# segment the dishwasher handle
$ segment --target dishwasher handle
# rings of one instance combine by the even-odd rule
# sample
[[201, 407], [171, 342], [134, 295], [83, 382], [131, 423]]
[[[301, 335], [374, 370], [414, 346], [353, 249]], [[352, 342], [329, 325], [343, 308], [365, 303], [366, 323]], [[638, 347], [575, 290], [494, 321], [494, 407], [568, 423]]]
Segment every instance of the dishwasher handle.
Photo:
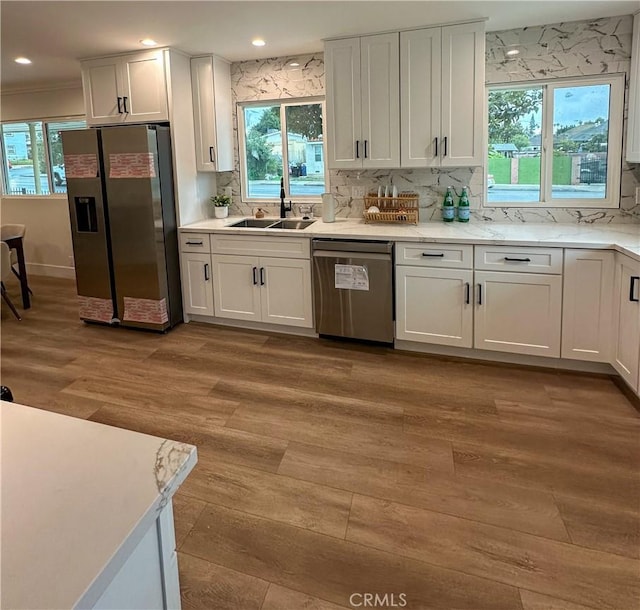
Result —
[[319, 252], [327, 251], [335, 253], [337, 252], [339, 256], [345, 256], [345, 254], [350, 257], [359, 256], [364, 253], [378, 253], [391, 255], [393, 248], [393, 242], [360, 240], [360, 241], [321, 239], [312, 239], [312, 248], [314, 253]]
[[389, 254], [362, 252], [336, 251], [329, 251], [317, 250], [312, 253], [314, 258], [345, 259], [356, 260], [354, 261], [363, 260], [379, 260], [391, 262], [391, 255]]

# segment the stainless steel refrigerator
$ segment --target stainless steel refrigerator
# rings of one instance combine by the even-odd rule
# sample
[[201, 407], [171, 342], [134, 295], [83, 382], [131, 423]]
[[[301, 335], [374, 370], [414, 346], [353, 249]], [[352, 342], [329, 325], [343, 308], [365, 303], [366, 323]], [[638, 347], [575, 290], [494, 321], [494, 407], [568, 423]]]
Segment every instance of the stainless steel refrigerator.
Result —
[[86, 321], [161, 331], [165, 331], [182, 320], [182, 309], [170, 137], [169, 127], [140, 125], [62, 132], [63, 147], [80, 314], [80, 318]]

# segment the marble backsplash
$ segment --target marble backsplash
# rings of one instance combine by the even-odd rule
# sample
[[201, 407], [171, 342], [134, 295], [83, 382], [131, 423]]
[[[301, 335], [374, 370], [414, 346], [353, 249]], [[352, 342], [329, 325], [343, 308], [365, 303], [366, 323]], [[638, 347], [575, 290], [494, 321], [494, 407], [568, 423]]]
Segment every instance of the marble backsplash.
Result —
[[[492, 84], [609, 73], [629, 73], [633, 17], [625, 16], [588, 21], [566, 23], [486, 33], [486, 83]], [[352, 197], [354, 187], [362, 188], [364, 192], [377, 191], [379, 185], [395, 184], [399, 191], [412, 190], [420, 195], [420, 220], [424, 222], [440, 219], [440, 206], [447, 186], [453, 186], [458, 195], [465, 184], [470, 187], [473, 220], [510, 222], [615, 223], [640, 223], [640, 205], [635, 203], [635, 188], [640, 186], [640, 166], [623, 163], [621, 204], [620, 209], [505, 208], [484, 206], [484, 168], [410, 169], [384, 170], [330, 170], [329, 184], [338, 201], [337, 215], [344, 217], [362, 217], [363, 199]], [[320, 96], [324, 96], [324, 65], [322, 52], [308, 55], [233, 63], [231, 71], [235, 134], [237, 143], [237, 118], [235, 111], [237, 102]], [[235, 171], [218, 174], [218, 189], [232, 186], [233, 202], [231, 213], [249, 215], [253, 214], [256, 205], [241, 203], [238, 152], [235, 148]], [[506, 51], [515, 46], [521, 51], [516, 60], [506, 57]], [[277, 205], [259, 204], [271, 214], [277, 214]], [[322, 207], [319, 203], [314, 211], [319, 215]], [[288, 65], [294, 60], [301, 65], [294, 67]]]

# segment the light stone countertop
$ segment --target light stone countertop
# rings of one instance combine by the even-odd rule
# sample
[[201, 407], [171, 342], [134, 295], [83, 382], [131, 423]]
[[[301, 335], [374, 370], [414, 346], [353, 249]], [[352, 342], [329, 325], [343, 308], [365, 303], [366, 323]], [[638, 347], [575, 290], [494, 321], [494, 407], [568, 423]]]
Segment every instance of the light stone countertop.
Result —
[[326, 223], [319, 219], [304, 230], [233, 228], [228, 226], [246, 217], [237, 216], [219, 220], [209, 219], [180, 227], [181, 231], [255, 235], [279, 235], [328, 238], [385, 239], [396, 241], [407, 241], [445, 243], [495, 244], [517, 246], [539, 246], [602, 249], [614, 249], [640, 261], [640, 224], [607, 224], [599, 225], [544, 223], [539, 224], [519, 223], [472, 222], [465, 224], [457, 222], [449, 223], [439, 222], [421, 223], [417, 225], [367, 224], [361, 219], [338, 219], [333, 223]]
[[7, 402], [0, 402], [0, 416], [2, 492], [2, 573], [0, 608], [18, 609], [89, 607], [93, 605], [139, 541], [156, 519], [197, 461], [196, 447], [189, 445]]

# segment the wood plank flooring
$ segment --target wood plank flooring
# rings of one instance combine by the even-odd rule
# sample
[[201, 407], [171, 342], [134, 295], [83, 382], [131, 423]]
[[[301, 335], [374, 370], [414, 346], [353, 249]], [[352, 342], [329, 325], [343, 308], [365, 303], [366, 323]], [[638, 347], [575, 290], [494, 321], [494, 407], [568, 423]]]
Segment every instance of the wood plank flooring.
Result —
[[[193, 324], [182, 325], [164, 335], [82, 324], [78, 319], [74, 281], [32, 277], [33, 305], [20, 323], [2, 306], [1, 383], [10, 386], [17, 402], [198, 445], [199, 463], [174, 500], [183, 608], [215, 610], [335, 610], [362, 607], [363, 593], [377, 594], [385, 607], [485, 610], [500, 608], [531, 610], [640, 609], [640, 415], [608, 377], [443, 359], [355, 344]], [[20, 303], [17, 281], [7, 283], [11, 299]]]

